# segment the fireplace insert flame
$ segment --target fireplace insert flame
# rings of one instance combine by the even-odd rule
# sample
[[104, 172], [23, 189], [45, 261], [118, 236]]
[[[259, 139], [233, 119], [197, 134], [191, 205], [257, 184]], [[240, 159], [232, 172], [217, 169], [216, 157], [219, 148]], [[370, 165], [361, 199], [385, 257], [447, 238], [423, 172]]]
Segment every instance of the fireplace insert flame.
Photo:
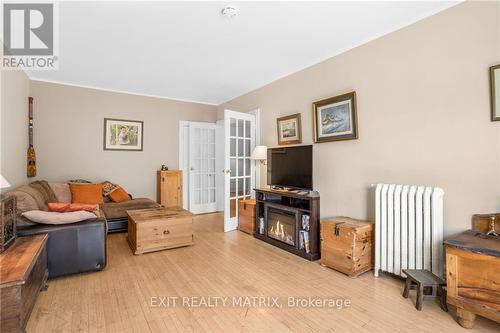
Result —
[[295, 246], [296, 242], [295, 224], [296, 224], [295, 218], [295, 214], [291, 214], [287, 212], [272, 208], [270, 208], [268, 212], [268, 216], [267, 233], [269, 237], [276, 239], [290, 245]]

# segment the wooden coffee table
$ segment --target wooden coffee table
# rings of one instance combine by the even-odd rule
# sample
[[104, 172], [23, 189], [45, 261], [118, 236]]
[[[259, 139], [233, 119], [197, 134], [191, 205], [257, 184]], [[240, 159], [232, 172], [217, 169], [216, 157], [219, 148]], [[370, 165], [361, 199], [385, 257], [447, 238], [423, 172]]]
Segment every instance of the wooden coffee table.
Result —
[[191, 245], [194, 243], [193, 228], [193, 214], [181, 208], [154, 208], [152, 209], [144, 209], [127, 211], [128, 217], [128, 241], [134, 255]]

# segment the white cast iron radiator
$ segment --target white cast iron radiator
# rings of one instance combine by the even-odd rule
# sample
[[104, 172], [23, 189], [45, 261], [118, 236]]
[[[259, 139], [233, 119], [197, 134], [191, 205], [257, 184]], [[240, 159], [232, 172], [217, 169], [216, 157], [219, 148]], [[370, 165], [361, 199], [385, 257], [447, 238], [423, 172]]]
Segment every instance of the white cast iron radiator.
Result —
[[376, 214], [375, 233], [375, 262], [374, 275], [378, 276], [379, 270], [403, 276], [402, 269], [427, 269], [439, 277], [443, 277], [443, 200], [444, 192], [441, 188], [407, 185], [377, 184], [375, 199]]

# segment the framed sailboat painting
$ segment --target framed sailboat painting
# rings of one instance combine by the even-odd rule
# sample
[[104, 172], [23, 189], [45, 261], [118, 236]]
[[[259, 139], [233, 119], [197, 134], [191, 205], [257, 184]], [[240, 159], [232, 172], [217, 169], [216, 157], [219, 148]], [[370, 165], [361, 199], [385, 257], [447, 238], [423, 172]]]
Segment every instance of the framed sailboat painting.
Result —
[[326, 99], [313, 103], [314, 139], [315, 143], [344, 140], [357, 139], [358, 137], [356, 107], [356, 92], [352, 92], [342, 95]]

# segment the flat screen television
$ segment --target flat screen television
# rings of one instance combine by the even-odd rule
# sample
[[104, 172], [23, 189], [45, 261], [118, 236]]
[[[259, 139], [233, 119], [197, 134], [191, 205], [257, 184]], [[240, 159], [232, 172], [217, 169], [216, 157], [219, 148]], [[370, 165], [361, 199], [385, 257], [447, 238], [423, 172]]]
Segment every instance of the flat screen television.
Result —
[[275, 186], [311, 190], [313, 189], [312, 179], [313, 161], [312, 145], [303, 145], [305, 146], [282, 147], [268, 149], [267, 154], [267, 179], [268, 185]]

